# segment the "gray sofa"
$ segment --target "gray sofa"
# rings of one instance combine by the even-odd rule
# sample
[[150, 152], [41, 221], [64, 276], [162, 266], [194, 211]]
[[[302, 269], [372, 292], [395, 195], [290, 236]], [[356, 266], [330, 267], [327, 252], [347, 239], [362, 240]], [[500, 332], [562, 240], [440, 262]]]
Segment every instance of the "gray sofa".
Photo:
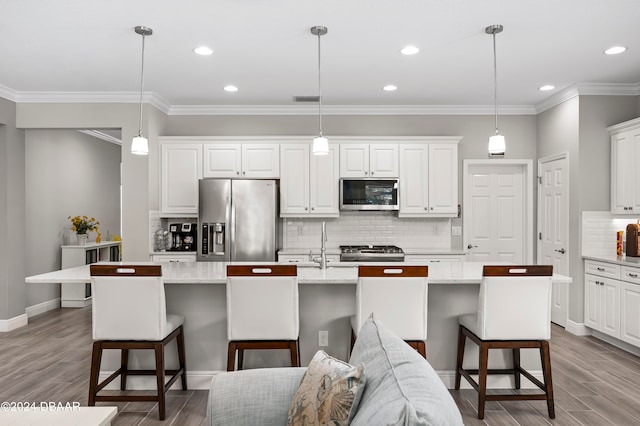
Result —
[[[372, 317], [363, 326], [354, 347], [349, 363], [353, 365], [364, 364], [366, 383], [351, 424], [356, 425], [463, 425], [461, 415], [449, 392], [429, 363], [404, 342]], [[287, 424], [289, 407], [306, 368], [269, 368], [220, 373], [213, 378], [209, 394], [207, 425], [259, 426]]]

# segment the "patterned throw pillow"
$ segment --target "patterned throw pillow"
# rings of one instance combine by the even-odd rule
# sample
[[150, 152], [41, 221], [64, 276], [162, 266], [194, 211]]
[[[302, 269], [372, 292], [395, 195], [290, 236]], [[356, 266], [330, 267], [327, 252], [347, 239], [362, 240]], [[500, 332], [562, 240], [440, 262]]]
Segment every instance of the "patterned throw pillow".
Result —
[[323, 351], [318, 351], [311, 361], [307, 370], [302, 378], [298, 389], [290, 405], [288, 415], [288, 425], [348, 425], [355, 413], [366, 382], [363, 364], [356, 367], [328, 355]]

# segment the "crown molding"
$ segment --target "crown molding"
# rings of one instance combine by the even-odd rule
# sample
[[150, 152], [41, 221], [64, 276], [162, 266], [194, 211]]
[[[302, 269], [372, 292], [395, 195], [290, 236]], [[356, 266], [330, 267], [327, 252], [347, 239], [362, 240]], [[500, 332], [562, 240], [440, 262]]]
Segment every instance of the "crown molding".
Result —
[[17, 102], [18, 92], [8, 87], [1, 85], [0, 86], [0, 97], [1, 97], [14, 102]]
[[[172, 105], [163, 98], [152, 92], [144, 92], [142, 98], [143, 102], [148, 103], [168, 115], [317, 115], [317, 105]], [[494, 115], [494, 105], [323, 105], [323, 115]], [[572, 85], [552, 95], [536, 105], [499, 105], [499, 115], [536, 115], [579, 95], [598, 96], [640, 96], [640, 83], [632, 84], [611, 84], [590, 83]], [[140, 92], [19, 92], [0, 84], [0, 96], [17, 103], [140, 103]]]
[[[20, 92], [16, 92], [14, 102], [25, 103], [140, 103], [140, 92]], [[165, 99], [152, 92], [144, 92], [142, 96], [142, 102], [150, 104], [168, 115], [171, 106]], [[0, 97], [2, 94], [2, 88], [0, 85]]]
[[97, 138], [117, 145], [122, 145], [122, 141], [119, 139], [98, 130], [78, 130], [78, 132]]
[[543, 112], [572, 98], [578, 96], [636, 96], [640, 95], [640, 83], [632, 84], [611, 84], [589, 83], [587, 84], [575, 84], [549, 97], [535, 106], [536, 114]]
[[[375, 105], [369, 106], [365, 105], [323, 105], [323, 115], [493, 115], [495, 106], [491, 105]], [[270, 105], [184, 105], [171, 107], [167, 115], [318, 115], [318, 106], [310, 105], [294, 105], [290, 106]], [[534, 106], [499, 106], [500, 115], [524, 115], [535, 114]]]

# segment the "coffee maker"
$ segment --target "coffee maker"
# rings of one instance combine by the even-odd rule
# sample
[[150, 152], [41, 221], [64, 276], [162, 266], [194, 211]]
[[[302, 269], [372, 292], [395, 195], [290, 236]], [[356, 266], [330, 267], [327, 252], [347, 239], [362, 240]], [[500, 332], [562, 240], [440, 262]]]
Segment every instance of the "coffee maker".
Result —
[[174, 223], [169, 225], [169, 230], [171, 234], [171, 244], [170, 251], [196, 251], [196, 229], [197, 227], [195, 223]]

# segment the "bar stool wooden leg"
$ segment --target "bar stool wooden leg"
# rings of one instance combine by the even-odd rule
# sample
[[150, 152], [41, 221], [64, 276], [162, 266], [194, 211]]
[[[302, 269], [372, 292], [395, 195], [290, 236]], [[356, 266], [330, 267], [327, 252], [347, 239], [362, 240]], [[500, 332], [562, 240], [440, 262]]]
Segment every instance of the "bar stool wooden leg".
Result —
[[234, 371], [235, 369], [235, 359], [236, 347], [236, 343], [232, 341], [230, 341], [228, 345], [228, 354], [227, 371]]
[[541, 354], [542, 366], [544, 378], [545, 392], [547, 395], [547, 403], [549, 416], [551, 419], [555, 418], [554, 398], [553, 391], [551, 371], [549, 341], [543, 341], [540, 350]]
[[292, 367], [298, 367], [300, 366], [299, 357], [298, 345], [296, 340], [292, 340], [289, 344], [290, 355], [291, 363]]
[[176, 340], [178, 352], [179, 367], [182, 371], [181, 382], [183, 390], [187, 390], [187, 381], [186, 360], [184, 338], [184, 331], [181, 325], [179, 334], [176, 336]]
[[95, 406], [95, 402], [96, 396], [99, 377], [99, 373], [101, 362], [102, 350], [100, 342], [93, 342], [92, 356], [89, 392], [88, 406]]
[[126, 386], [128, 370], [128, 360], [129, 350], [125, 348], [121, 349], [121, 376], [120, 389], [124, 391], [125, 389], [126, 391]]
[[455, 376], [455, 389], [458, 390], [460, 389], [461, 379], [461, 371], [463, 364], [464, 351], [465, 347], [466, 340], [466, 336], [464, 335], [462, 326], [460, 324], [459, 328], [458, 339], [457, 358]]
[[484, 415], [486, 398], [486, 393], [488, 362], [488, 353], [489, 349], [487, 344], [481, 341], [479, 354], [478, 389], [478, 419], [484, 419]]
[[515, 389], [520, 389], [521, 387], [520, 361], [520, 348], [513, 348], [512, 351], [513, 357], [514, 379]]
[[164, 356], [164, 349], [162, 343], [155, 343], [154, 346], [156, 365], [157, 387], [158, 399], [159, 419], [164, 421], [165, 417], [165, 396], [164, 387], [165, 379]]
[[237, 370], [243, 370], [244, 356], [244, 350], [241, 345], [239, 345], [237, 350], [238, 354], [238, 363]]

